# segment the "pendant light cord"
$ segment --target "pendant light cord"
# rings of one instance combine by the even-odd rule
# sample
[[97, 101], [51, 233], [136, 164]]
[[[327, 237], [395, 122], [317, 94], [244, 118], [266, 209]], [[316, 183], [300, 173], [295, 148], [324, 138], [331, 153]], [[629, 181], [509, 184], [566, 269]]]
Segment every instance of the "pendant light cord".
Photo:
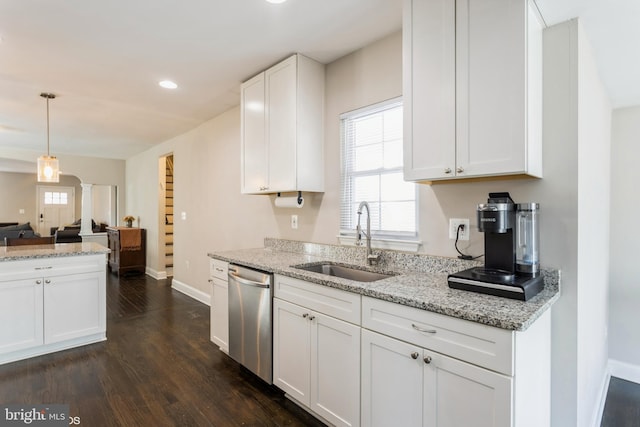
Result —
[[49, 100], [51, 99], [55, 99], [56, 95], [55, 95], [51, 93], [41, 93], [40, 96], [46, 98], [47, 116], [47, 157], [50, 157], [50, 129], [49, 110]]
[[50, 137], [49, 110], [49, 99], [50, 99], [47, 95], [46, 99], [47, 113], [47, 156], [50, 157], [50, 140], [49, 142]]

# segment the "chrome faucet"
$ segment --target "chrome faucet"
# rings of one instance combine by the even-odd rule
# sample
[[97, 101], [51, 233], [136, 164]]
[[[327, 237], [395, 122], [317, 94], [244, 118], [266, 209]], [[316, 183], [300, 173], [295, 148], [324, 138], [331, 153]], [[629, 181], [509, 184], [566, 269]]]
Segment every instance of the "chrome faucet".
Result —
[[[367, 265], [376, 265], [379, 260], [379, 255], [373, 255], [371, 248], [371, 240], [370, 217], [370, 209], [368, 204], [366, 201], [362, 201], [359, 206], [357, 212], [358, 216], [357, 231], [357, 236], [356, 245], [362, 245], [362, 234], [364, 234], [366, 238], [367, 258]], [[365, 233], [362, 229], [360, 223], [363, 207], [366, 208], [367, 214], [367, 230]]]

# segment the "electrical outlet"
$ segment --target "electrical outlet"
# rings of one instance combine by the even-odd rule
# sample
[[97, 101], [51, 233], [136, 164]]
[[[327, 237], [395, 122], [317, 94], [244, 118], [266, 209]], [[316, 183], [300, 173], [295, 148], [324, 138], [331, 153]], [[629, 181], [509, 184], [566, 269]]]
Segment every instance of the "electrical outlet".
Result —
[[465, 241], [469, 240], [469, 219], [451, 218], [449, 224], [449, 239], [456, 239], [457, 230], [459, 225], [463, 225], [465, 228], [461, 229], [458, 235], [458, 240]]
[[298, 227], [298, 216], [296, 215], [291, 215], [291, 228], [293, 229], [297, 229]]

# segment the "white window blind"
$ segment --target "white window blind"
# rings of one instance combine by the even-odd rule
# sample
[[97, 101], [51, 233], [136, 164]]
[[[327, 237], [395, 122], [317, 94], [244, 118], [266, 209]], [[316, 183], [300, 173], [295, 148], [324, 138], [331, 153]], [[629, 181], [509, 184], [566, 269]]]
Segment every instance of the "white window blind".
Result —
[[[403, 181], [403, 117], [402, 100], [398, 98], [341, 115], [342, 168], [341, 183], [342, 185], [340, 235], [354, 234], [357, 223], [357, 209], [361, 201], [368, 201], [371, 211], [371, 228], [373, 237], [396, 239], [417, 239], [417, 221], [416, 184]], [[367, 215], [363, 212], [362, 225], [364, 227]]]

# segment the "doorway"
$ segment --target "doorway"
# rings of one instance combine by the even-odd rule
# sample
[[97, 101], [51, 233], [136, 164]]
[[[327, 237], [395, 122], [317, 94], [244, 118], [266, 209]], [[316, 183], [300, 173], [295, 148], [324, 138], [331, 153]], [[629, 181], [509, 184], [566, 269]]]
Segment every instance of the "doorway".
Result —
[[49, 237], [51, 228], [60, 226], [66, 224], [70, 224], [74, 221], [75, 207], [75, 187], [51, 186], [37, 186], [37, 192], [38, 196], [37, 201], [38, 223], [37, 230], [40, 235]]
[[174, 158], [173, 153], [165, 157], [164, 167], [165, 171], [164, 178], [164, 228], [165, 270], [168, 277], [173, 276], [173, 269], [174, 225]]

